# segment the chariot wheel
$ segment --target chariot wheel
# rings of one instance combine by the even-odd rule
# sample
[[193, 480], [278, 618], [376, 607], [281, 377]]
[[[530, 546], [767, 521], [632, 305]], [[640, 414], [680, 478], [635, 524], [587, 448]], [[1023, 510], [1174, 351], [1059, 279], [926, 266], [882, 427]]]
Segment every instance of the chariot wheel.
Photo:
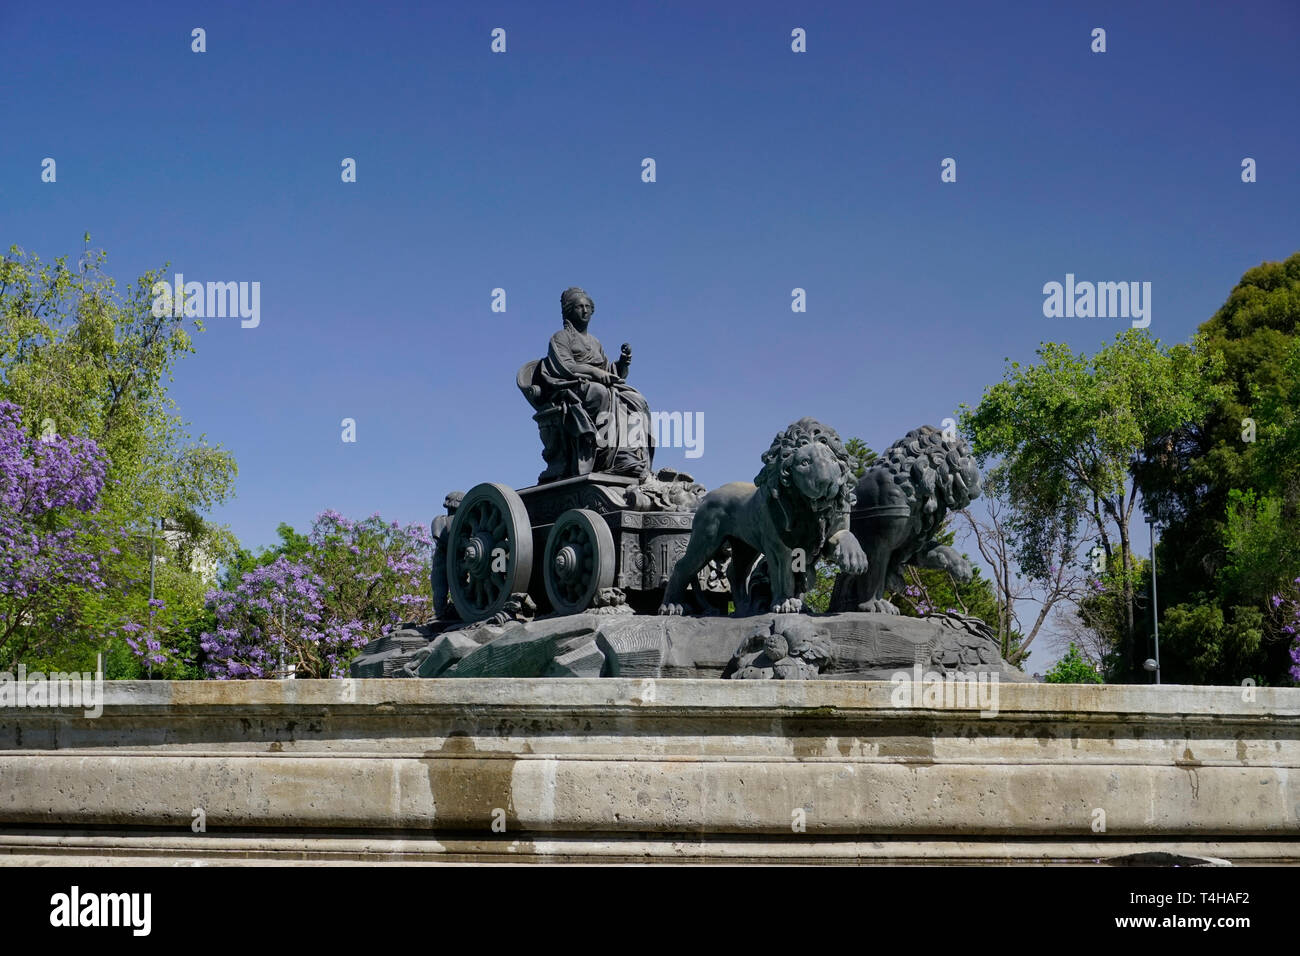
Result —
[[452, 520], [446, 557], [449, 590], [456, 609], [462, 619], [471, 622], [483, 620], [502, 610], [512, 593], [527, 592], [532, 571], [532, 533], [529, 518], [521, 498], [507, 485], [483, 482], [466, 493]]
[[576, 614], [587, 609], [600, 589], [613, 587], [616, 555], [612, 534], [606, 521], [596, 512], [585, 509], [572, 509], [562, 514], [553, 526], [546, 543], [543, 568], [546, 591], [553, 607], [559, 614]]

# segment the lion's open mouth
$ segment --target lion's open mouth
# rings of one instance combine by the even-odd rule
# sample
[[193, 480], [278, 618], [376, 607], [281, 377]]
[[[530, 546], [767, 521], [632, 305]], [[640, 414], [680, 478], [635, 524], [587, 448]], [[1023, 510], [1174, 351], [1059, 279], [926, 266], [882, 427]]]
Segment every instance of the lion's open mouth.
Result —
[[810, 498], [810, 502], [816, 510], [821, 510], [831, 506], [836, 502], [837, 496], [836, 492], [832, 490], [820, 496]]

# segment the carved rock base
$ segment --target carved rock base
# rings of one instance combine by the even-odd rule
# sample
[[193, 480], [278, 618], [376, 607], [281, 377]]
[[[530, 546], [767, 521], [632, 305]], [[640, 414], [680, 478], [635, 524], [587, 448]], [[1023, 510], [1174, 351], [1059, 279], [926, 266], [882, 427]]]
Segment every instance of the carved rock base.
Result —
[[352, 667], [353, 677], [409, 676], [432, 677], [525, 677], [570, 676], [602, 677], [833, 679], [889, 680], [901, 671], [911, 674], [918, 665], [925, 671], [997, 674], [1002, 681], [1030, 681], [1028, 675], [1001, 661], [995, 641], [952, 620], [851, 612], [826, 615], [761, 615], [749, 617], [675, 617], [591, 613], [501, 624], [483, 623], [471, 629], [441, 630], [430, 627], [401, 630], [368, 646]]

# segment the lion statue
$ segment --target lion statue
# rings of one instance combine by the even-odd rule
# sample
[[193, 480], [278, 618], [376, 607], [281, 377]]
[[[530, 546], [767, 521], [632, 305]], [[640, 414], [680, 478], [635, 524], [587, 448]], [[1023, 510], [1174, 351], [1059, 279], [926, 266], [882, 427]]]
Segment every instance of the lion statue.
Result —
[[[727, 574], [738, 615], [770, 610], [781, 614], [801, 611], [803, 594], [797, 588], [818, 558], [832, 560], [846, 573], [860, 574], [868, 570], [866, 555], [849, 528], [849, 513], [853, 503], [853, 474], [850, 457], [834, 429], [805, 417], [778, 434], [762, 458], [764, 464], [754, 483], [732, 482], [707, 494], [697, 508], [686, 553], [676, 564], [666, 588], [660, 614], [682, 614], [688, 587], [710, 561], [730, 547], [731, 556]], [[757, 608], [749, 593], [749, 576], [760, 556], [765, 556], [770, 584], [770, 608]]]
[[859, 611], [899, 614], [898, 608], [883, 598], [885, 589], [901, 590], [903, 565], [950, 571], [957, 580], [970, 581], [972, 571], [969, 562], [951, 547], [940, 545], [935, 539], [949, 510], [960, 510], [981, 494], [980, 475], [967, 443], [958, 436], [950, 436], [928, 424], [910, 432], [881, 455], [857, 482], [850, 527], [865, 547], [869, 563], [866, 573], [848, 572], [837, 576], [830, 603], [830, 612]]

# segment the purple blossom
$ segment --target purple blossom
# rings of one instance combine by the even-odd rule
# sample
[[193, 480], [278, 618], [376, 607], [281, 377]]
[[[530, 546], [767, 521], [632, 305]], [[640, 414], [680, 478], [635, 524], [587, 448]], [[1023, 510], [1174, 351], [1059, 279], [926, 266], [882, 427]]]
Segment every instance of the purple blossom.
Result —
[[1281, 622], [1280, 632], [1292, 640], [1292, 645], [1289, 650], [1289, 655], [1293, 663], [1288, 672], [1293, 680], [1300, 684], [1300, 578], [1294, 582], [1296, 591], [1287, 595], [1274, 595], [1271, 600], [1272, 607], [1279, 612]]
[[73, 436], [33, 437], [23, 429], [20, 407], [0, 400], [0, 633], [8, 633], [44, 615], [55, 617], [59, 612], [59, 596], [70, 589], [101, 590], [104, 586], [99, 559], [90, 539], [100, 531], [97, 514], [109, 461], [93, 441]]
[[1300, 577], [1292, 582], [1292, 587], [1272, 596], [1269, 603], [1274, 613], [1274, 619], [1279, 629], [1280, 633], [1291, 640], [1289, 655], [1293, 663], [1288, 673], [1295, 682], [1300, 683]]
[[422, 525], [385, 524], [378, 514], [354, 522], [329, 509], [318, 515], [308, 536], [309, 550], [299, 562], [282, 556], [274, 562], [245, 573], [232, 591], [210, 591], [206, 601], [217, 617], [217, 629], [201, 635], [200, 645], [207, 656], [206, 671], [219, 680], [275, 677], [289, 662], [297, 665], [297, 676], [342, 677], [360, 647], [406, 620], [417, 619], [430, 602], [427, 587], [430, 541]]

